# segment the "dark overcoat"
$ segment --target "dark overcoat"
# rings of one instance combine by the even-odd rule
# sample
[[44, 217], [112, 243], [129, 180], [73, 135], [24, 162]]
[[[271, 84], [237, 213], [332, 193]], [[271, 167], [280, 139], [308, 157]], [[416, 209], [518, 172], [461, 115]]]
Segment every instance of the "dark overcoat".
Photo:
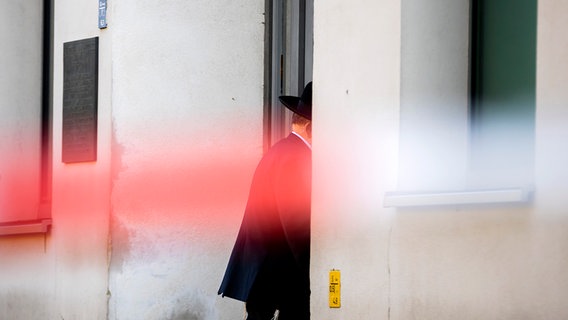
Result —
[[295, 133], [275, 144], [262, 158], [255, 171], [243, 220], [218, 294], [246, 302], [254, 284], [255, 294], [277, 300], [285, 299], [287, 295], [309, 295], [310, 218], [311, 200], [311, 150]]

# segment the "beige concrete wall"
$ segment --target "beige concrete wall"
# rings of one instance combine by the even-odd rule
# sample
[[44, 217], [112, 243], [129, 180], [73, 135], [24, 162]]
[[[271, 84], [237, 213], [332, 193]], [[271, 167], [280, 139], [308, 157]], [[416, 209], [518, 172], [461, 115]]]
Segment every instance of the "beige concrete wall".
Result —
[[[312, 319], [563, 319], [567, 317], [568, 277], [565, 271], [568, 266], [568, 228], [567, 203], [564, 194], [567, 169], [565, 148], [567, 131], [564, 127], [567, 74], [563, 59], [567, 54], [568, 44], [561, 33], [567, 26], [564, 18], [568, 7], [556, 1], [539, 1], [537, 64], [536, 157], [534, 197], [528, 204], [464, 206], [400, 209], [383, 207], [384, 191], [397, 191], [399, 168], [399, 109], [401, 5], [399, 1], [346, 4], [339, 1], [321, 1], [315, 3], [314, 94], [314, 180], [312, 234]], [[339, 268], [342, 274], [342, 306], [338, 309], [328, 308], [328, 271]]]
[[[1, 274], [0, 317], [4, 319], [107, 319], [108, 241], [110, 183], [110, 55], [107, 39], [97, 27], [98, 3], [91, 1], [63, 1], [55, 1], [53, 52], [53, 120], [52, 124], [53, 164], [53, 179], [51, 208], [53, 225], [49, 234], [7, 236], [0, 238]], [[63, 42], [100, 36], [100, 54], [98, 111], [99, 116], [97, 161], [79, 164], [65, 164], [61, 162], [63, 70]], [[13, 13], [2, 11], [11, 19], [17, 18], [21, 12], [36, 12], [36, 16], [16, 19], [9, 24], [14, 29], [9, 47], [22, 49], [19, 59], [24, 60], [35, 54], [37, 59], [26, 64], [13, 79], [34, 78], [35, 89], [26, 88], [19, 81], [17, 89], [11, 92], [22, 101], [36, 101], [35, 111], [29, 109], [29, 103], [16, 109], [32, 123], [20, 120], [11, 123], [22, 125], [25, 132], [36, 137], [31, 140], [24, 135], [11, 140], [17, 145], [34, 149], [36, 153], [23, 153], [19, 161], [22, 166], [31, 161], [35, 161], [35, 168], [39, 169], [39, 138], [41, 83], [41, 43], [42, 1], [17, 4]], [[19, 33], [23, 29], [18, 28], [24, 21], [28, 24], [37, 24], [39, 28], [35, 37]], [[36, 199], [35, 210], [29, 210], [32, 214], [25, 215], [23, 219], [38, 219], [38, 204]], [[29, 188], [40, 191], [39, 179]], [[35, 66], [36, 70], [28, 70]]]
[[[231, 4], [206, 1], [108, 1], [108, 29], [99, 30], [97, 25], [98, 1], [75, 1], [61, 0], [54, 3], [53, 102], [53, 190], [52, 211], [53, 225], [48, 235], [4, 237], [0, 239], [0, 251], [3, 258], [0, 301], [1, 318], [12, 319], [226, 319], [242, 318], [244, 307], [243, 303], [217, 297], [217, 291], [239, 227], [253, 171], [262, 153], [262, 139], [264, 1]], [[61, 162], [63, 71], [63, 43], [92, 37], [99, 37], [98, 152], [96, 162], [65, 164]], [[38, 112], [26, 115], [39, 123]]]
[[[311, 303], [312, 319], [387, 319], [390, 305], [389, 248], [392, 212], [381, 207], [381, 198], [383, 193], [396, 187], [398, 142], [400, 63], [400, 1], [359, 1], [355, 3], [343, 1], [316, 1], [314, 5], [314, 106], [313, 179], [311, 278]], [[328, 271], [339, 268], [342, 279], [342, 306], [338, 309], [328, 308]]]
[[[98, 30], [98, 2], [85, 0], [62, 0], [54, 2], [53, 79], [53, 179], [52, 211], [53, 225], [50, 237], [54, 264], [53, 275], [49, 275], [54, 283], [53, 294], [53, 311], [52, 318], [75, 319], [107, 319], [108, 284], [108, 271], [109, 257], [107, 252], [109, 236], [110, 188], [111, 94], [111, 71], [110, 30]], [[99, 36], [99, 65], [97, 151], [97, 160], [93, 162], [64, 164], [61, 159], [62, 147], [63, 45], [67, 42]]]
[[241, 220], [253, 171], [262, 153], [262, 138], [264, 1], [231, 2], [205, 1], [161, 1], [120, 0], [112, 3], [112, 19], [108, 29], [112, 31], [113, 170], [112, 185], [112, 257], [110, 267], [110, 292], [109, 319], [241, 319], [245, 305], [234, 300], [220, 298], [217, 293]]

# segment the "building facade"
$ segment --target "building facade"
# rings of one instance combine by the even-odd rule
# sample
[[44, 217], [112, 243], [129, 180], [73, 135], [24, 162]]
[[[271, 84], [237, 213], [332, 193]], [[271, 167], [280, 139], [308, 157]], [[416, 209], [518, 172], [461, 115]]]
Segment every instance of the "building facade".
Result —
[[[314, 79], [311, 303], [312, 319], [564, 319], [568, 317], [568, 203], [564, 194], [568, 186], [567, 108], [568, 42], [564, 36], [568, 5], [556, 0], [521, 1], [511, 5], [503, 1], [406, 0], [366, 1], [228, 1], [38, 0], [0, 5], [2, 52], [0, 80], [0, 152], [0, 319], [243, 319], [244, 304], [216, 295], [239, 226], [255, 166], [266, 148], [286, 132], [287, 117], [273, 102], [280, 93], [297, 94], [305, 82]], [[330, 302], [330, 273], [333, 269], [341, 274], [339, 301]], [[96, 50], [75, 52], [67, 50], [84, 39], [96, 44]], [[96, 56], [95, 68], [82, 72], [72, 58], [82, 61]], [[96, 155], [77, 160], [66, 157], [87, 148]]]

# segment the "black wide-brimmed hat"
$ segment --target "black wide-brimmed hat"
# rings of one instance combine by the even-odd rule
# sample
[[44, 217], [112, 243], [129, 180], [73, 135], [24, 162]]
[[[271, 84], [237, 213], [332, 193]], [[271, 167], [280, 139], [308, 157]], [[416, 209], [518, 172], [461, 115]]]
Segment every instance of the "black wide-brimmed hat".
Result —
[[301, 96], [302, 97], [288, 96], [280, 96], [279, 98], [280, 102], [290, 110], [310, 120], [312, 119], [312, 82], [309, 82], [305, 87]]

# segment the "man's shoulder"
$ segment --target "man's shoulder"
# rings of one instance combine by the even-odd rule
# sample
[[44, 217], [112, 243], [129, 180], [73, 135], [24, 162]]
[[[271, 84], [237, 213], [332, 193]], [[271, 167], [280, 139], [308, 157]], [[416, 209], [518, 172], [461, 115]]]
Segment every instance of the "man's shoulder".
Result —
[[275, 150], [280, 151], [278, 150], [285, 149], [296, 149], [300, 150], [309, 151], [309, 147], [307, 146], [303, 140], [296, 135], [292, 133], [287, 136], [287, 137], [282, 139], [275, 144], [270, 150], [270, 151]]
[[265, 162], [272, 163], [277, 162], [288, 161], [286, 159], [300, 158], [303, 159], [310, 157], [311, 151], [305, 144], [302, 140], [293, 134], [290, 134], [289, 136], [281, 140], [274, 144], [262, 158], [261, 163]]
[[276, 143], [267, 153], [264, 157], [267, 163], [283, 165], [290, 163], [305, 163], [307, 164], [311, 162], [311, 149], [299, 138], [293, 134], [292, 134]]

